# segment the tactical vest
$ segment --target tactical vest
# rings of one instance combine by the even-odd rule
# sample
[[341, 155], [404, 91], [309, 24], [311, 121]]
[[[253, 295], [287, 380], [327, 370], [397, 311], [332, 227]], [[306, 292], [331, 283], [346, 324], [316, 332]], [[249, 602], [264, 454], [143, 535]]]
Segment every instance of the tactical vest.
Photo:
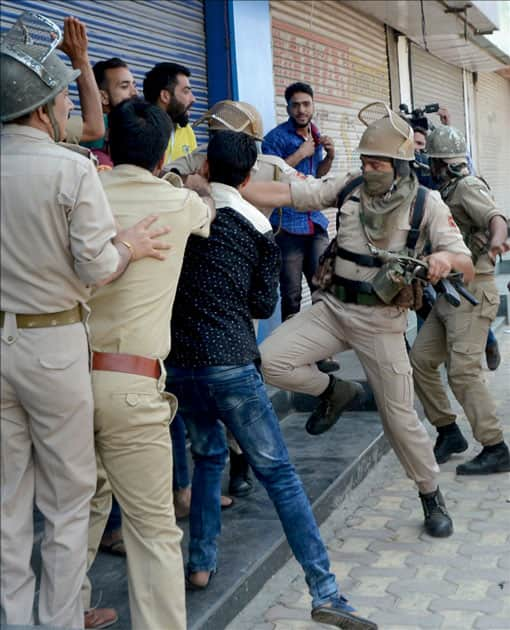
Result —
[[[384, 263], [378, 256], [361, 254], [349, 251], [339, 246], [336, 234], [324, 254], [320, 257], [320, 264], [315, 278], [318, 285], [323, 289], [331, 293], [341, 301], [366, 305], [388, 305], [382, 301], [371, 282], [356, 281], [336, 275], [334, 271], [334, 264], [337, 257], [350, 261], [359, 266], [383, 269]], [[419, 186], [417, 194], [412, 205], [410, 225], [406, 241], [406, 247], [409, 256], [414, 256], [420, 233], [428, 191], [425, 187]], [[402, 287], [390, 304], [406, 308], [421, 309], [422, 288], [415, 283]], [[361, 186], [363, 180], [360, 176], [351, 180], [340, 192], [337, 199], [336, 232], [340, 229], [341, 208], [348, 199], [359, 202], [359, 198], [352, 193]]]

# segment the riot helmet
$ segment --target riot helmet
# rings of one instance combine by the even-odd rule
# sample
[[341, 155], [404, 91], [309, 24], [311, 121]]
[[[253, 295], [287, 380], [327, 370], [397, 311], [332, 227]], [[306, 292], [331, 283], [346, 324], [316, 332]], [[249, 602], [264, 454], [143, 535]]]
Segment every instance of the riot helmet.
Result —
[[361, 155], [373, 157], [390, 158], [401, 161], [411, 161], [415, 159], [413, 130], [409, 124], [382, 102], [373, 102], [360, 110], [358, 117], [363, 124], [367, 127], [362, 136], [357, 150]]
[[239, 132], [243, 132], [251, 136], [256, 140], [263, 140], [263, 126], [262, 119], [256, 108], [245, 102], [240, 101], [222, 100], [217, 103], [191, 126], [195, 127], [199, 125], [203, 122], [208, 121], [210, 131], [228, 130]]
[[61, 140], [59, 129], [52, 108], [53, 99], [80, 75], [80, 71], [68, 68], [54, 51], [62, 40], [62, 31], [55, 23], [43, 16], [35, 13], [24, 12], [16, 22], [2, 37], [0, 44], [0, 122], [10, 122], [29, 113], [44, 105], [52, 125], [56, 141]]
[[439, 125], [430, 134], [427, 139], [427, 147], [426, 151], [430, 158], [438, 158], [447, 162], [450, 160], [466, 160], [467, 149], [466, 140], [460, 131], [453, 127], [444, 125]]

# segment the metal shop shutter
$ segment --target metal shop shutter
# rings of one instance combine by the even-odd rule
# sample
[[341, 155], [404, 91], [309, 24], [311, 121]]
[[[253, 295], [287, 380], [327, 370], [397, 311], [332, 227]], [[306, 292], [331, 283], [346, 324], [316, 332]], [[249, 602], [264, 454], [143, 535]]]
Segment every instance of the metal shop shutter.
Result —
[[[421, 107], [430, 103], [437, 103], [448, 108], [451, 115], [451, 124], [460, 130], [466, 135], [463, 75], [462, 69], [444, 62], [421, 48], [413, 44], [411, 48], [411, 76], [414, 107]], [[438, 115], [432, 114], [430, 119], [435, 123], [439, 123]]]
[[479, 73], [475, 88], [475, 94], [477, 115], [478, 149], [478, 172], [487, 180], [500, 207], [510, 216], [510, 182], [509, 175], [510, 153], [510, 81], [494, 73]]
[[[203, 0], [120, 0], [113, 2], [105, 0], [2, 0], [1, 13], [1, 29], [5, 29], [25, 10], [39, 12], [62, 26], [64, 16], [72, 15], [86, 22], [89, 41], [89, 51], [92, 64], [101, 59], [117, 56], [126, 61], [134, 75], [141, 91], [144, 74], [156, 63], [169, 60], [190, 67], [193, 91], [197, 100], [192, 110], [192, 118], [198, 118], [207, 108], [207, 84]], [[206, 127], [197, 134], [199, 143], [207, 140]], [[78, 106], [76, 85], [72, 85], [70, 94]]]
[[[390, 104], [389, 77], [385, 31], [383, 25], [334, 0], [322, 0], [318, 2], [302, 2], [298, 0], [271, 0], [273, 63], [277, 120], [279, 124], [287, 119], [286, 104], [283, 94], [286, 86], [296, 81], [302, 81], [312, 84], [315, 96], [315, 120], [323, 134], [331, 136], [335, 142], [336, 154], [330, 173], [340, 173], [358, 169], [360, 163], [356, 148], [365, 127], [357, 118], [358, 111], [365, 105], [373, 101], [380, 100]], [[330, 235], [334, 233], [336, 208], [325, 211], [330, 221], [329, 226]], [[310, 301], [308, 289], [303, 294], [302, 306]]]

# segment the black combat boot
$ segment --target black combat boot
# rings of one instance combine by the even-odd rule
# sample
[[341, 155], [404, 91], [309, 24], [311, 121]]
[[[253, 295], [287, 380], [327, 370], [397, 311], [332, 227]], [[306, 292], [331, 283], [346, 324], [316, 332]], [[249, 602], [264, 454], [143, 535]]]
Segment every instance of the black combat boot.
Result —
[[473, 459], [457, 467], [456, 471], [458, 475], [486, 475], [496, 473], [510, 472], [510, 455], [508, 447], [503, 441], [495, 445], [489, 446], [485, 446], [481, 452]]
[[489, 370], [493, 371], [497, 370], [501, 362], [501, 354], [500, 356], [498, 341], [494, 340], [491, 344], [487, 346], [485, 351], [487, 364]]
[[243, 453], [239, 454], [229, 448], [230, 465], [229, 486], [229, 494], [238, 497], [243, 497], [248, 495], [253, 489], [253, 483], [251, 478], [249, 465]]
[[426, 533], [433, 537], [449, 537], [453, 532], [453, 523], [447, 511], [443, 497], [438, 487], [436, 491], [426, 494], [419, 494], [421, 500], [425, 518], [424, 523]]
[[468, 448], [468, 444], [461, 432], [457, 424], [454, 422], [446, 426], [437, 428], [438, 436], [434, 448], [434, 453], [437, 463], [440, 464], [447, 462], [452, 454], [464, 452]]
[[342, 381], [330, 374], [330, 383], [326, 389], [320, 397], [320, 402], [309, 418], [306, 424], [306, 431], [312, 435], [318, 435], [330, 429], [337, 421], [342, 413], [357, 396], [363, 394], [363, 389], [362, 385], [356, 382]]

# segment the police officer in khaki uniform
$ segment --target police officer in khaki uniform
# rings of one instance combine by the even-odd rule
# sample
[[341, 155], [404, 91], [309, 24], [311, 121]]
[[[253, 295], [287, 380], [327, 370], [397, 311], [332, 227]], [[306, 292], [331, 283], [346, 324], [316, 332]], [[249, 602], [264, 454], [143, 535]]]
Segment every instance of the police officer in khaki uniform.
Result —
[[[383, 303], [374, 289], [376, 279], [387, 274], [385, 267], [379, 264], [370, 247], [408, 254], [406, 242], [410, 228], [410, 215], [418, 193], [418, 183], [408, 164], [414, 159], [413, 134], [411, 127], [382, 103], [374, 103], [361, 110], [359, 117], [367, 126], [359, 145], [362, 163], [362, 182], [340, 208], [340, 227], [336, 238], [337, 252], [333, 259], [334, 271], [328, 287], [314, 294], [315, 302], [309, 309], [298, 314], [278, 328], [261, 346], [262, 368], [267, 383], [284, 389], [320, 396], [319, 405], [308, 420], [307, 429], [312, 434], [322, 433], [332, 427], [351, 396], [356, 387], [319, 372], [315, 363], [325, 356], [352, 348], [358, 355], [375, 396], [385, 433], [409, 477], [417, 483], [424, 510], [426, 532], [435, 537], [449, 536], [454, 528], [437, 485], [438, 468], [430, 440], [413, 407], [413, 390], [411, 369], [404, 341], [407, 319], [405, 304]], [[451, 222], [449, 212], [437, 193], [428, 192], [415, 252], [421, 252], [427, 238], [432, 244], [432, 254], [428, 257], [429, 277], [433, 282], [446, 276], [453, 267], [471, 277], [472, 269], [469, 253], [455, 224]], [[281, 203], [300, 207], [300, 202], [315, 207], [334, 202], [334, 197], [324, 196], [325, 187], [318, 181], [315, 195], [305, 194], [300, 181], [291, 184], [291, 196], [282, 194]]]
[[160, 224], [172, 228], [166, 239], [172, 249], [164, 262], [146, 260], [131, 266], [116, 282], [95, 291], [90, 301], [90, 324], [92, 356], [92, 378], [95, 406], [94, 429], [99, 475], [98, 488], [92, 502], [89, 545], [89, 566], [96, 554], [110, 510], [112, 489], [122, 509], [122, 528], [128, 560], [128, 579], [132, 630], [186, 630], [184, 579], [180, 542], [182, 533], [175, 521], [172, 493], [172, 452], [168, 425], [178, 408], [175, 397], [164, 392], [165, 376], [163, 361], [170, 351], [170, 319], [187, 240], [190, 234], [207, 237], [214, 207], [206, 181], [202, 186], [203, 200], [192, 190], [174, 187], [167, 181], [154, 176], [162, 167], [170, 133], [170, 120], [160, 108], [142, 101], [127, 100], [110, 113], [110, 154], [115, 165], [112, 171], [102, 172], [100, 176], [116, 219], [121, 226], [128, 225], [156, 211]]
[[488, 330], [497, 313], [499, 302], [498, 291], [494, 279], [495, 256], [508, 250], [507, 237], [507, 221], [502, 210], [497, 207], [487, 185], [481, 178], [470, 175], [466, 161], [466, 143], [459, 131], [449, 126], [439, 126], [430, 135], [427, 142], [427, 152], [431, 159], [432, 174], [440, 183], [440, 194], [448, 206], [472, 254], [476, 275], [468, 288], [477, 297], [479, 304], [474, 306], [464, 300], [459, 308], [454, 308], [443, 298], [438, 299], [417, 338], [411, 354], [416, 392], [424, 407], [427, 418], [437, 429], [438, 435], [434, 451], [439, 464], [445, 462], [454, 454], [465, 451], [469, 446], [461, 433], [439, 373], [439, 366], [446, 361], [449, 385], [469, 420], [475, 439], [482, 444], [483, 450], [472, 460], [458, 466], [456, 470], [458, 475], [487, 474], [510, 471], [510, 455], [496, 411], [496, 405], [488, 390], [481, 366]]
[[1, 546], [0, 623], [32, 625], [35, 579], [31, 566], [34, 500], [45, 517], [38, 613], [39, 623], [68, 628], [82, 628], [84, 620], [79, 590], [85, 576], [89, 505], [96, 483], [92, 417], [93, 409], [87, 336], [82, 317], [89, 294], [89, 286], [110, 279], [124, 270], [131, 257], [130, 248], [136, 247], [139, 256], [155, 251], [146, 229], [126, 230], [117, 236], [127, 244], [112, 244], [116, 232], [114, 220], [92, 161], [55, 143], [65, 134], [65, 125], [72, 106], [66, 87], [80, 72], [68, 69], [54, 51], [62, 36], [57, 26], [42, 16], [26, 14], [3, 36], [0, 51], [0, 117], [2, 122], [1, 189], [2, 221], [1, 311], [0, 316], [2, 348], [1, 383]]

